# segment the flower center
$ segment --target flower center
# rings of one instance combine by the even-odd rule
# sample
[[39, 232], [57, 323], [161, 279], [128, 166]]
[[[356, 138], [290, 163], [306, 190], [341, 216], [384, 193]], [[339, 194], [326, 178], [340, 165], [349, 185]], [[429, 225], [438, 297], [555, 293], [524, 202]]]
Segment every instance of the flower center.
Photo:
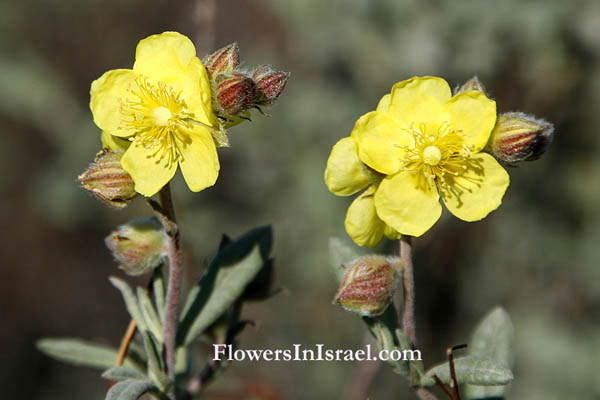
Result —
[[122, 121], [119, 129], [125, 129], [129, 131], [133, 131], [133, 135], [128, 139], [136, 146], [140, 146], [152, 151], [152, 157], [157, 156], [161, 160], [166, 158], [168, 164], [182, 160], [183, 156], [178, 143], [182, 142], [183, 136], [192, 129], [195, 122], [191, 113], [187, 111], [187, 105], [171, 87], [160, 81], [155, 84], [148, 82], [147, 78], [140, 74], [127, 90], [132, 95], [127, 99], [123, 99], [121, 106]]
[[417, 128], [412, 126], [407, 130], [414, 137], [414, 146], [407, 148], [404, 163], [404, 170], [417, 174], [419, 186], [424, 188], [435, 184], [443, 194], [450, 193], [459, 194], [460, 190], [455, 184], [453, 177], [463, 174], [467, 169], [469, 160], [471, 156], [471, 146], [465, 145], [462, 131], [454, 129], [446, 121], [437, 126], [430, 124], [422, 124]]
[[171, 111], [167, 108], [162, 106], [160, 106], [155, 108], [152, 111], [152, 116], [154, 117], [154, 121], [156, 125], [160, 126], [164, 126], [168, 125], [170, 119], [171, 119], [172, 115]]
[[431, 166], [435, 166], [435, 165], [439, 164], [442, 158], [442, 154], [439, 148], [436, 146], [431, 145], [426, 147], [423, 152], [423, 162]]

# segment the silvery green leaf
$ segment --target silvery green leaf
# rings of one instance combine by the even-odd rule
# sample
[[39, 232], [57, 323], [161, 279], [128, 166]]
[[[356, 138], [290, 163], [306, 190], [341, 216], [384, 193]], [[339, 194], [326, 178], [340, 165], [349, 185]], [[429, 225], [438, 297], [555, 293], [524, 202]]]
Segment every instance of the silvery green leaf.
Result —
[[[469, 355], [488, 357], [502, 362], [508, 366], [512, 365], [514, 358], [513, 348], [514, 332], [514, 328], [510, 318], [506, 311], [502, 307], [497, 307], [484, 317], [475, 330], [471, 340], [469, 351]], [[502, 398], [505, 394], [507, 386], [483, 386], [467, 385], [465, 393], [469, 399]]]
[[352, 242], [338, 237], [329, 237], [329, 257], [330, 265], [334, 270], [340, 282], [343, 280], [344, 273], [344, 269], [343, 265], [365, 254], [364, 251]]
[[153, 291], [155, 302], [159, 317], [160, 317], [160, 321], [164, 321], [164, 312], [166, 301], [166, 293], [164, 276], [161, 267], [154, 269], [153, 276]]
[[155, 384], [164, 389], [169, 385], [169, 380], [164, 370], [164, 363], [161, 354], [161, 348], [157, 340], [149, 330], [142, 333], [145, 352], [148, 359], [147, 374]]
[[103, 372], [102, 377], [106, 379], [117, 382], [126, 380], [131, 379], [142, 380], [146, 380], [149, 378], [144, 374], [136, 369], [131, 368], [122, 366], [115, 366]]
[[[104, 400], [135, 400], [147, 393], [152, 393], [159, 394], [160, 392], [158, 388], [150, 382], [139, 380], [134, 380], [132, 379], [119, 382], [112, 387], [108, 392]], [[164, 399], [164, 396], [160, 397]]]
[[188, 344], [201, 334], [219, 318], [243, 293], [245, 288], [255, 277], [268, 259], [272, 240], [271, 227], [264, 227], [253, 230], [241, 238], [225, 246], [212, 261], [200, 280], [189, 293], [180, 321], [177, 334], [177, 345]]
[[[364, 317], [362, 318], [377, 341], [379, 350], [386, 350], [390, 352], [394, 350], [400, 351], [410, 349], [410, 346], [403, 349], [401, 346], [400, 341], [395, 332], [397, 324], [395, 307], [391, 303], [382, 315], [375, 317]], [[408, 362], [402, 359], [397, 361], [388, 358], [387, 362], [397, 374], [404, 376], [408, 376], [409, 372], [409, 366]]]
[[[118, 356], [118, 350], [109, 347], [72, 338], [46, 338], [38, 341], [37, 344], [38, 349], [45, 354], [57, 360], [75, 365], [84, 366], [101, 369], [106, 369], [114, 366]], [[132, 367], [135, 364], [127, 357], [124, 364]]]
[[142, 315], [138, 302], [137, 298], [132, 290], [128, 284], [124, 281], [118, 278], [114, 277], [109, 277], [110, 282], [120, 291], [123, 297], [127, 309], [129, 313], [132, 318], [136, 322], [137, 328], [141, 331], [147, 330], [148, 328]]
[[[455, 370], [458, 385], [466, 383], [470, 384], [487, 386], [494, 385], [504, 385], [512, 381], [513, 375], [509, 368], [503, 363], [489, 358], [468, 355], [467, 356], [454, 359]], [[426, 386], [431, 386], [435, 384], [433, 377], [434, 373], [443, 383], [450, 383], [450, 368], [447, 361], [434, 367], [427, 371], [421, 380], [421, 385]]]
[[162, 324], [155, 310], [151, 300], [147, 294], [145, 289], [138, 287], [137, 290], [137, 294], [138, 302], [141, 313], [148, 328], [158, 340], [160, 344], [162, 342]]

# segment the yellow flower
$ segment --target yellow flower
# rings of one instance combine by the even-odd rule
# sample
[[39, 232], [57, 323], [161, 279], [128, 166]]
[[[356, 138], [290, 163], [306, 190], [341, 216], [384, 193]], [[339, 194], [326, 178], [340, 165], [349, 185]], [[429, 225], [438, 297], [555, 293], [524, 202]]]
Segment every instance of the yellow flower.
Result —
[[433, 226], [441, 214], [440, 196], [450, 213], [465, 221], [480, 220], [498, 207], [509, 184], [509, 175], [491, 155], [481, 152], [486, 145], [496, 120], [496, 104], [481, 92], [471, 91], [452, 96], [447, 82], [438, 77], [418, 77], [397, 83], [389, 94], [382, 98], [376, 111], [365, 114], [357, 121], [350, 137], [340, 140], [332, 150], [325, 173], [326, 184], [334, 194], [348, 196], [370, 186], [349, 207], [346, 219], [346, 231], [360, 245], [374, 246], [380, 241], [386, 230], [419, 237]]
[[103, 144], [115, 150], [125, 150], [121, 163], [123, 167], [133, 178], [136, 191], [146, 196], [152, 196], [171, 180], [179, 166], [186, 182], [192, 191], [199, 191], [215, 184], [218, 175], [219, 163], [216, 148], [211, 132], [220, 128], [211, 107], [211, 89], [206, 70], [196, 55], [195, 47], [187, 37], [175, 32], [166, 32], [158, 35], [153, 35], [139, 42], [133, 69], [120, 69], [108, 71], [92, 83], [90, 105], [96, 125], [103, 130], [102, 137]]

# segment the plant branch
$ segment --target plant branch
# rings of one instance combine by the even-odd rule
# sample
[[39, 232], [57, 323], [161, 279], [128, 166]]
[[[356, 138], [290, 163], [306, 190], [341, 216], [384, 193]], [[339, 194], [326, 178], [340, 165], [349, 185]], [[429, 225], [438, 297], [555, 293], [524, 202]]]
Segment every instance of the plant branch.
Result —
[[412, 255], [412, 236], [403, 236], [400, 240], [400, 256], [403, 261], [404, 270], [402, 275], [403, 279], [404, 296], [403, 309], [401, 318], [402, 322], [402, 328], [414, 346], [416, 342], [415, 302], [414, 283]]
[[182, 284], [183, 270], [183, 258], [180, 246], [180, 242], [179, 231], [177, 225], [169, 183], [159, 193], [162, 210], [158, 211], [155, 205], [151, 204], [163, 226], [169, 238], [168, 245], [169, 275], [166, 297], [165, 318], [163, 331], [164, 349], [167, 371], [170, 379], [175, 382], [175, 344], [181, 288]]

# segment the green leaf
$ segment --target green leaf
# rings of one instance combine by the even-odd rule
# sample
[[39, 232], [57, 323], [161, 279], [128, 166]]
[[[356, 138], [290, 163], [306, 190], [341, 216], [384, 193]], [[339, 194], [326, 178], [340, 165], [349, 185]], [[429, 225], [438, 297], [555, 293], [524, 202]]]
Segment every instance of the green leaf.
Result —
[[141, 331], [147, 330], [148, 328], [142, 315], [138, 302], [137, 298], [132, 290], [128, 284], [124, 281], [118, 278], [114, 277], [109, 277], [110, 282], [118, 289], [119, 289], [122, 295], [126, 305], [127, 310], [132, 318], [136, 322], [137, 328]]
[[115, 366], [103, 372], [102, 377], [106, 379], [117, 382], [126, 380], [131, 379], [142, 380], [146, 380], [149, 378], [139, 370], [128, 367], [120, 366]]
[[[514, 328], [510, 318], [506, 311], [502, 307], [497, 307], [484, 317], [475, 330], [472, 337], [469, 349], [469, 354], [475, 356], [488, 357], [499, 361], [511, 367], [514, 359], [513, 347], [514, 333]], [[507, 389], [507, 385], [501, 386], [484, 386], [467, 385], [465, 393], [469, 399], [503, 398]]]
[[[106, 369], [115, 365], [118, 355], [118, 350], [109, 347], [84, 341], [79, 339], [69, 338], [45, 338], [37, 341], [37, 348], [43, 353], [57, 360], [67, 363], [80, 366], [84, 366], [101, 369]], [[135, 364], [127, 357], [125, 360], [125, 365], [132, 366]]]
[[[362, 318], [375, 338], [376, 338], [379, 350], [386, 350], [390, 352], [394, 350], [401, 351], [410, 349], [410, 347], [402, 348], [398, 337], [396, 334], [397, 325], [396, 316], [396, 312], [393, 304], [390, 304], [384, 313], [377, 317], [364, 317]], [[404, 376], [409, 376], [409, 362], [402, 359], [396, 361], [389, 359], [385, 362], [387, 362], [397, 374]]]
[[192, 289], [188, 295], [177, 332], [177, 345], [187, 345], [214, 323], [242, 294], [245, 288], [255, 277], [268, 259], [272, 240], [272, 235], [270, 227], [264, 227], [253, 230], [234, 242], [227, 245], [217, 254], [198, 283]]
[[143, 339], [144, 347], [148, 359], [147, 374], [155, 384], [164, 389], [169, 386], [169, 380], [164, 370], [164, 363], [161, 354], [161, 348], [159, 345], [157, 340], [150, 331], [146, 331], [141, 334]]
[[[487, 386], [492, 385], [504, 385], [512, 381], [513, 377], [512, 373], [506, 365], [498, 361], [488, 358], [468, 355], [454, 360], [457, 383], [460, 384], [466, 383], [470, 384]], [[435, 385], [434, 374], [438, 376], [443, 383], [450, 383], [450, 368], [447, 361], [434, 367], [427, 371], [421, 380], [421, 386], [430, 386]]]
[[140, 309], [143, 317], [148, 328], [158, 340], [162, 344], [162, 324], [147, 293], [145, 289], [138, 287], [137, 290], [137, 296]]
[[166, 301], [166, 293], [164, 276], [162, 271], [162, 267], [154, 268], [153, 277], [153, 292], [157, 310], [160, 318], [160, 321], [164, 321], [164, 313]]
[[[104, 400], [135, 400], [144, 394], [151, 393], [159, 394], [160, 392], [156, 386], [149, 382], [141, 380], [135, 380], [131, 379], [116, 383], [108, 392]], [[164, 395], [159, 397], [164, 398]]]
[[329, 255], [330, 265], [334, 270], [340, 282], [343, 280], [344, 270], [343, 265], [365, 254], [365, 251], [350, 241], [337, 237], [329, 237]]

